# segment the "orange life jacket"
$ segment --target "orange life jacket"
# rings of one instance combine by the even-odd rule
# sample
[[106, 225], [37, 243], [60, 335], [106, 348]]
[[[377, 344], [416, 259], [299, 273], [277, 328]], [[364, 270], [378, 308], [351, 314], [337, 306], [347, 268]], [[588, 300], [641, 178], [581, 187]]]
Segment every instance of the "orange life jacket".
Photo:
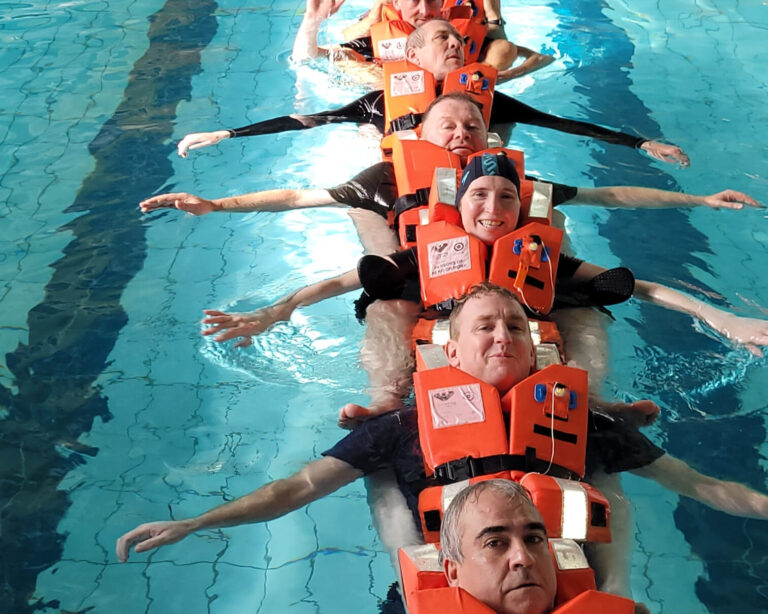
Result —
[[[547, 366], [516, 385], [500, 401], [495, 388], [447, 364], [442, 348], [419, 346], [417, 353], [418, 370], [414, 375], [419, 437], [426, 475], [450, 484], [426, 488], [419, 495], [419, 513], [425, 541], [437, 541], [444, 508], [455, 493], [476, 481], [499, 477], [525, 483], [543, 514], [550, 538], [563, 536], [587, 541], [610, 541], [608, 501], [595, 489], [578, 481], [584, 474], [588, 411], [588, 384], [586, 371], [560, 365]], [[509, 432], [504, 422], [504, 412], [509, 414]]]
[[[411, 546], [400, 549], [398, 556], [400, 565], [403, 593], [409, 614], [493, 614], [493, 610], [461, 589], [448, 586], [446, 578], [438, 559], [438, 549], [433, 543], [420, 546]], [[554, 614], [634, 614], [634, 601], [595, 590], [594, 575], [578, 545], [570, 540], [550, 539], [549, 544], [555, 567], [557, 586]]]
[[388, 20], [383, 20], [373, 25], [370, 30], [374, 58], [382, 62], [396, 61], [405, 59], [405, 50], [407, 38], [415, 29], [412, 25], [398, 18], [399, 19]]
[[546, 313], [552, 308], [560, 247], [563, 234], [559, 229], [538, 224], [529, 224], [496, 241], [489, 276], [486, 272], [487, 247], [479, 240], [465, 232], [462, 228], [443, 222], [435, 222], [416, 228], [421, 296], [425, 306], [429, 307], [451, 299], [457, 299], [464, 295], [472, 286], [487, 279], [518, 294], [525, 305], [539, 313]]
[[[405, 60], [384, 62], [385, 134], [393, 130], [412, 129], [420, 123], [422, 114], [437, 95], [436, 83], [433, 75], [422, 68]], [[482, 108], [483, 116], [488, 127], [497, 73], [496, 68], [483, 64], [474, 63], [451, 72], [446, 76], [441, 93], [459, 92], [468, 93]]]
[[[485, 16], [484, 5], [482, 1], [470, 0], [444, 0], [442, 8], [442, 12], [445, 17], [449, 19], [461, 16], [465, 16], [471, 18], [479, 23], [485, 23]], [[458, 10], [467, 11], [465, 15]]]
[[398, 138], [396, 133], [392, 139], [392, 159], [399, 198], [395, 204], [395, 225], [398, 231], [402, 248], [416, 245], [415, 228], [432, 221], [443, 220], [456, 225], [460, 224], [460, 216], [454, 204], [458, 179], [461, 169], [460, 157], [443, 148], [423, 140], [405, 140]]

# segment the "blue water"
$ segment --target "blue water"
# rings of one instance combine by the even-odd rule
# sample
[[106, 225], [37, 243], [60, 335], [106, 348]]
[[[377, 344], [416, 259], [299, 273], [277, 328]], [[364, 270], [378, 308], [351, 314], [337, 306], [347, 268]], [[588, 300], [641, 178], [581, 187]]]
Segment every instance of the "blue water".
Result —
[[[0, 190], [3, 219], [0, 300], [0, 397], [2, 424], [2, 611], [15, 612], [301, 612], [374, 611], [394, 576], [373, 532], [363, 487], [356, 484], [285, 518], [262, 525], [202, 533], [178, 545], [116, 564], [113, 539], [142, 521], [194, 515], [297, 469], [340, 437], [334, 414], [348, 400], [364, 401], [365, 376], [355, 367], [361, 329], [351, 316], [351, 296], [303, 310], [242, 352], [201, 339], [197, 322], [204, 307], [244, 309], [266, 304], [296, 286], [346, 269], [361, 251], [347, 216], [338, 210], [196, 218], [170, 213], [141, 217], [135, 203], [154, 192], [182, 189], [212, 197], [280, 186], [330, 186], [376, 160], [375, 140], [348, 126], [233, 141], [180, 160], [173, 153], [173, 143], [188, 131], [238, 125], [284, 113], [325, 108], [357, 96], [321, 67], [292, 71], [286, 60], [300, 12], [286, 3], [248, 5], [173, 0], [108, 6], [104, 3], [5, 3], [0, 25], [3, 96], [0, 102]], [[642, 184], [708, 194], [732, 186], [766, 202], [765, 20], [758, 3], [604, 3], [571, 1], [547, 4], [526, 1], [505, 9], [510, 37], [529, 46], [558, 53], [558, 61], [536, 76], [503, 87], [537, 108], [677, 142], [691, 154], [692, 168], [679, 170], [641, 157], [632, 151], [525, 126], [516, 127], [512, 144], [526, 149], [528, 169], [572, 185]], [[707, 472], [766, 490], [765, 444], [766, 364], [691, 323], [691, 318], [632, 302], [614, 309], [607, 393], [656, 399], [665, 412], [650, 434], [666, 449]], [[764, 211], [612, 211], [572, 207], [565, 211], [578, 255], [605, 265], [626, 264], [642, 277], [660, 281], [745, 315], [765, 317], [766, 219]], [[636, 509], [633, 588], [654, 612], [767, 612], [766, 523], [733, 519], [631, 477], [624, 481]], [[363, 10], [359, 2], [342, 8], [341, 22]]]

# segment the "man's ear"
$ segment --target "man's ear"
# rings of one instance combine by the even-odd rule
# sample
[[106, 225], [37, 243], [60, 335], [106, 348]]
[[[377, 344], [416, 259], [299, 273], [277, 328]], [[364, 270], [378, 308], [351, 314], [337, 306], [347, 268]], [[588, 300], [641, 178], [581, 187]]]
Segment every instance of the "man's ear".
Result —
[[410, 47], [405, 51], [405, 56], [408, 61], [414, 64], [419, 66], [421, 65], [418, 58], [416, 54], [416, 50], [414, 47]]
[[458, 585], [458, 568], [457, 564], [453, 561], [446, 558], [443, 562], [443, 569], [449, 586], [453, 587]]
[[449, 364], [454, 367], [459, 367], [459, 359], [457, 353], [458, 343], [450, 338], [445, 345], [445, 351]]

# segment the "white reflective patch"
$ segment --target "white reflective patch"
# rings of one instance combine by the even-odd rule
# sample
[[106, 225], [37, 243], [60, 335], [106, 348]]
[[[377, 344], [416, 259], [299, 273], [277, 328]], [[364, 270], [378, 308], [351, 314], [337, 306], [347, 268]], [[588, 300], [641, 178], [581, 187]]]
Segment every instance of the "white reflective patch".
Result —
[[503, 141], [500, 136], [496, 133], [492, 132], [488, 132], [488, 148], [490, 149], [499, 147], [503, 147]]
[[554, 364], [557, 365], [562, 364], [561, 358], [556, 344], [546, 343], [535, 345], [536, 357], [536, 368], [540, 370], [546, 367]]
[[461, 491], [470, 486], [470, 482], [469, 479], [443, 486], [441, 496], [442, 510], [445, 512], [453, 500]]
[[552, 184], [535, 181], [533, 183], [533, 190], [531, 202], [529, 210], [529, 217], [542, 218], [548, 218], [551, 209], [553, 188]]
[[419, 216], [419, 225], [425, 225], [429, 223], [429, 212], [428, 208], [423, 208], [418, 210]]
[[439, 564], [439, 553], [435, 544], [425, 544], [423, 545], [415, 545], [403, 547], [401, 550], [407, 555], [416, 566], [419, 571], [426, 572], [442, 572], [442, 568]]
[[562, 504], [562, 537], [577, 540], [585, 540], [587, 536], [588, 520], [588, 499], [586, 491], [579, 482], [557, 478], [554, 479], [560, 487], [563, 495]]
[[441, 346], [434, 344], [425, 344], [417, 345], [417, 350], [427, 369], [433, 369], [446, 366], [449, 364], [444, 350]]
[[578, 544], [571, 539], [550, 539], [549, 541], [559, 570], [588, 569], [589, 565], [585, 556], [582, 550]]
[[455, 169], [439, 167], [435, 169], [434, 178], [435, 187], [437, 191], [437, 202], [450, 205], [455, 205], [457, 187], [456, 178], [456, 173]]
[[429, 277], [433, 278], [465, 270], [471, 270], [471, 256], [469, 248], [469, 236], [463, 236], [429, 243], [427, 247], [428, 253], [428, 265]]
[[[437, 345], [444, 346], [450, 338], [450, 328], [448, 319], [442, 319], [435, 322], [432, 333], [432, 343]], [[447, 357], [445, 357], [446, 362], [447, 364]]]
[[424, 72], [420, 70], [412, 71], [402, 72], [391, 75], [390, 86], [390, 92], [393, 97], [424, 93], [425, 88]]
[[481, 388], [479, 384], [462, 385], [429, 390], [429, 397], [430, 407], [433, 425], [434, 429], [446, 428], [482, 422], [485, 420], [485, 416], [481, 393]]

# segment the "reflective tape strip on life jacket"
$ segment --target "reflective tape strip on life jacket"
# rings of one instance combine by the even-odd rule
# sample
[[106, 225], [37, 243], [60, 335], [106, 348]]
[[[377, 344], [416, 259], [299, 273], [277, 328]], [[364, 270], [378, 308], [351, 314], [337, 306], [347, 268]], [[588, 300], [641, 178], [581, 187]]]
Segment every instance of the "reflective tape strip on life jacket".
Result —
[[607, 542], [611, 540], [609, 503], [603, 495], [587, 483], [563, 479], [537, 473], [529, 473], [521, 478], [520, 482], [528, 491], [542, 515], [550, 537], [561, 537], [579, 541], [600, 542]]
[[414, 26], [404, 21], [398, 19], [396, 20], [384, 20], [373, 25], [370, 30], [372, 42], [373, 52], [375, 59], [385, 62], [397, 61], [405, 59], [405, 49], [408, 36], [415, 30]]
[[393, 212], [401, 246], [404, 249], [417, 245], [416, 227], [443, 220], [458, 227], [461, 223], [461, 218], [458, 210], [455, 205], [457, 186], [460, 172], [459, 168], [445, 168], [439, 167], [434, 170], [434, 175], [432, 183], [428, 190], [428, 200], [426, 205], [422, 204], [427, 191], [420, 189], [414, 194], [398, 197]]
[[454, 26], [461, 36], [464, 42], [463, 48], [464, 54], [465, 64], [470, 64], [476, 62], [480, 55], [484, 41], [486, 37], [487, 29], [485, 25], [473, 19], [451, 19], [450, 23]]
[[497, 74], [497, 70], [488, 64], [475, 63], [469, 63], [462, 68], [453, 71], [447, 74], [443, 83], [442, 94], [455, 93], [465, 93], [475, 100], [481, 106], [482, 114], [487, 129], [489, 125]]
[[[505, 411], [510, 411], [510, 454], [523, 456], [552, 467], [556, 466], [564, 468], [579, 477], [584, 476], [588, 412], [588, 381], [586, 371], [561, 365], [552, 365], [533, 374], [512, 388], [502, 400]], [[549, 473], [545, 469], [540, 473]]]
[[416, 228], [421, 294], [425, 308], [450, 299], [459, 299], [473, 286], [485, 280], [485, 265], [487, 254], [487, 248], [480, 240], [470, 235], [459, 227], [440, 221]]
[[470, 456], [476, 458], [505, 454], [509, 446], [498, 393], [494, 387], [481, 381], [458, 369], [451, 366], [414, 373], [414, 387], [417, 405], [419, 436], [427, 478], [434, 473], [435, 468], [455, 459]]
[[433, 74], [405, 60], [387, 62], [383, 63], [385, 106], [385, 134], [389, 133], [392, 120], [412, 114], [420, 114], [424, 112], [430, 103], [436, 96], [436, 84]]
[[539, 314], [547, 314], [553, 305], [558, 265], [563, 232], [556, 228], [539, 223], [533, 223], [517, 229], [494, 242], [488, 281], [507, 288], [518, 294], [524, 306]]

